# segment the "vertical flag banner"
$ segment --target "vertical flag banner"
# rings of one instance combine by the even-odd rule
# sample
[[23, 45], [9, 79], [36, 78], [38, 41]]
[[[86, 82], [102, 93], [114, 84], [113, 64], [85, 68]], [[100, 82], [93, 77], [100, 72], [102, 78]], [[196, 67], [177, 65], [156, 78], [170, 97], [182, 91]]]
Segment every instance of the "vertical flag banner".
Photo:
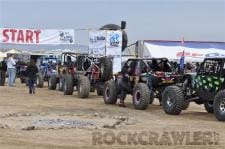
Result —
[[107, 39], [106, 46], [106, 55], [108, 56], [112, 56], [113, 58], [113, 72], [114, 74], [120, 72], [122, 68], [121, 69], [122, 65], [122, 32], [119, 30], [115, 31], [107, 31], [107, 37], [106, 41]]
[[185, 61], [184, 63], [185, 59], [185, 52], [184, 49], [179, 62], [179, 67], [181, 72], [184, 72], [184, 65]]
[[[185, 58], [185, 50], [184, 48], [180, 59], [179, 65], [181, 73], [182, 72], [184, 72]], [[181, 42], [182, 47], [184, 47], [184, 37]]]

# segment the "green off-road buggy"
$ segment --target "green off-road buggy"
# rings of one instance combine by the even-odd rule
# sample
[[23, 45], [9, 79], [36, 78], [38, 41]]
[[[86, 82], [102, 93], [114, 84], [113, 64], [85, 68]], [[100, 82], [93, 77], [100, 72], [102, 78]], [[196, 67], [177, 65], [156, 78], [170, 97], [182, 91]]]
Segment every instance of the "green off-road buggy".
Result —
[[162, 97], [162, 104], [164, 111], [168, 114], [175, 115], [179, 115], [182, 110], [186, 109], [191, 101], [193, 101], [198, 104], [204, 104], [205, 109], [209, 113], [214, 113], [215, 117], [220, 121], [225, 121], [225, 58], [206, 58], [196, 73], [190, 74], [186, 74], [185, 77], [184, 82], [176, 85], [168, 86], [164, 91]]

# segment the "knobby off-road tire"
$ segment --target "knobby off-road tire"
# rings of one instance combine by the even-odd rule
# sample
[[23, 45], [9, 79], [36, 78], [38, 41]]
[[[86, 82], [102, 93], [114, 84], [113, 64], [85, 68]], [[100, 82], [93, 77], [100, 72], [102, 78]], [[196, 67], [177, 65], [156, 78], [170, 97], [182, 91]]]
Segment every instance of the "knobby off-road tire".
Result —
[[78, 80], [78, 89], [77, 87], [78, 91], [78, 96], [81, 98], [87, 98], [89, 96], [90, 88], [90, 82], [88, 78], [89, 77], [84, 76], [80, 76]]
[[37, 76], [37, 87], [39, 88], [43, 88], [44, 84], [44, 78], [42, 74], [40, 73], [38, 73]]
[[172, 115], [179, 115], [184, 107], [183, 108], [184, 104], [184, 96], [183, 92], [181, 88], [177, 86], [169, 86], [163, 91], [162, 98], [162, 106], [165, 112], [166, 113]]
[[57, 86], [57, 77], [54, 75], [53, 75], [49, 77], [48, 82], [48, 88], [51, 90], [56, 90]]
[[149, 106], [150, 98], [150, 91], [147, 85], [148, 84], [143, 83], [139, 83], [137, 84], [136, 84], [133, 90], [133, 104], [134, 108], [140, 110], [144, 110]]
[[98, 96], [102, 96], [103, 94], [103, 90], [99, 89], [97, 89], [97, 94]]
[[190, 102], [189, 101], [185, 101], [185, 99], [182, 106], [182, 110], [187, 110], [190, 105]]
[[220, 121], [225, 121], [225, 90], [221, 90], [223, 91], [218, 92], [214, 100], [213, 108], [214, 110], [214, 114], [216, 118]]
[[214, 113], [213, 105], [213, 101], [208, 101], [204, 103], [204, 106], [205, 110], [209, 113]]
[[103, 95], [104, 103], [107, 104], [116, 104], [117, 100], [117, 89], [116, 84], [114, 80], [110, 80], [106, 82], [104, 86]]
[[112, 71], [112, 66], [113, 68], [112, 63], [111, 59], [110, 59], [106, 57], [102, 57], [101, 59], [100, 57], [100, 70], [101, 74], [100, 75], [102, 80], [106, 81], [110, 79], [112, 76], [113, 72]]
[[93, 86], [90, 87], [90, 92], [95, 92], [95, 87]]
[[59, 76], [58, 89], [58, 91], [63, 91], [64, 87], [65, 79], [65, 74], [63, 74]]
[[63, 89], [64, 95], [72, 95], [74, 90], [73, 77], [71, 74], [67, 74], [65, 77], [64, 88]]

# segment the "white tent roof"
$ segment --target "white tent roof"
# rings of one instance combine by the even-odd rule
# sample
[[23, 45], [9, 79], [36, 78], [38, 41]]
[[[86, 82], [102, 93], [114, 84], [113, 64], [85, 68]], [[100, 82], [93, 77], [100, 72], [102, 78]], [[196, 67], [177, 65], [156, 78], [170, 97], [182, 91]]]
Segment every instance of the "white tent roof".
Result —
[[0, 57], [2, 58], [6, 57], [6, 53], [0, 51]]
[[22, 53], [22, 51], [14, 49], [12, 49], [8, 51], [5, 53], [16, 54]]

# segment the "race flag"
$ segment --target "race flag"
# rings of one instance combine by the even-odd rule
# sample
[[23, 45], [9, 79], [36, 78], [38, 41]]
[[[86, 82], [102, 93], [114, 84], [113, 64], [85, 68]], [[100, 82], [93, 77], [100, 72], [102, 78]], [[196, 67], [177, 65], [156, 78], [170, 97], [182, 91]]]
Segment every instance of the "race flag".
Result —
[[[181, 72], [184, 72], [184, 68], [185, 58], [185, 51], [184, 49], [180, 58], [180, 60], [179, 67]], [[183, 47], [184, 45], [184, 39], [183, 37], [181, 43]]]
[[184, 71], [184, 65], [185, 55], [185, 51], [183, 50], [180, 60], [179, 65], [181, 73], [182, 72]]

